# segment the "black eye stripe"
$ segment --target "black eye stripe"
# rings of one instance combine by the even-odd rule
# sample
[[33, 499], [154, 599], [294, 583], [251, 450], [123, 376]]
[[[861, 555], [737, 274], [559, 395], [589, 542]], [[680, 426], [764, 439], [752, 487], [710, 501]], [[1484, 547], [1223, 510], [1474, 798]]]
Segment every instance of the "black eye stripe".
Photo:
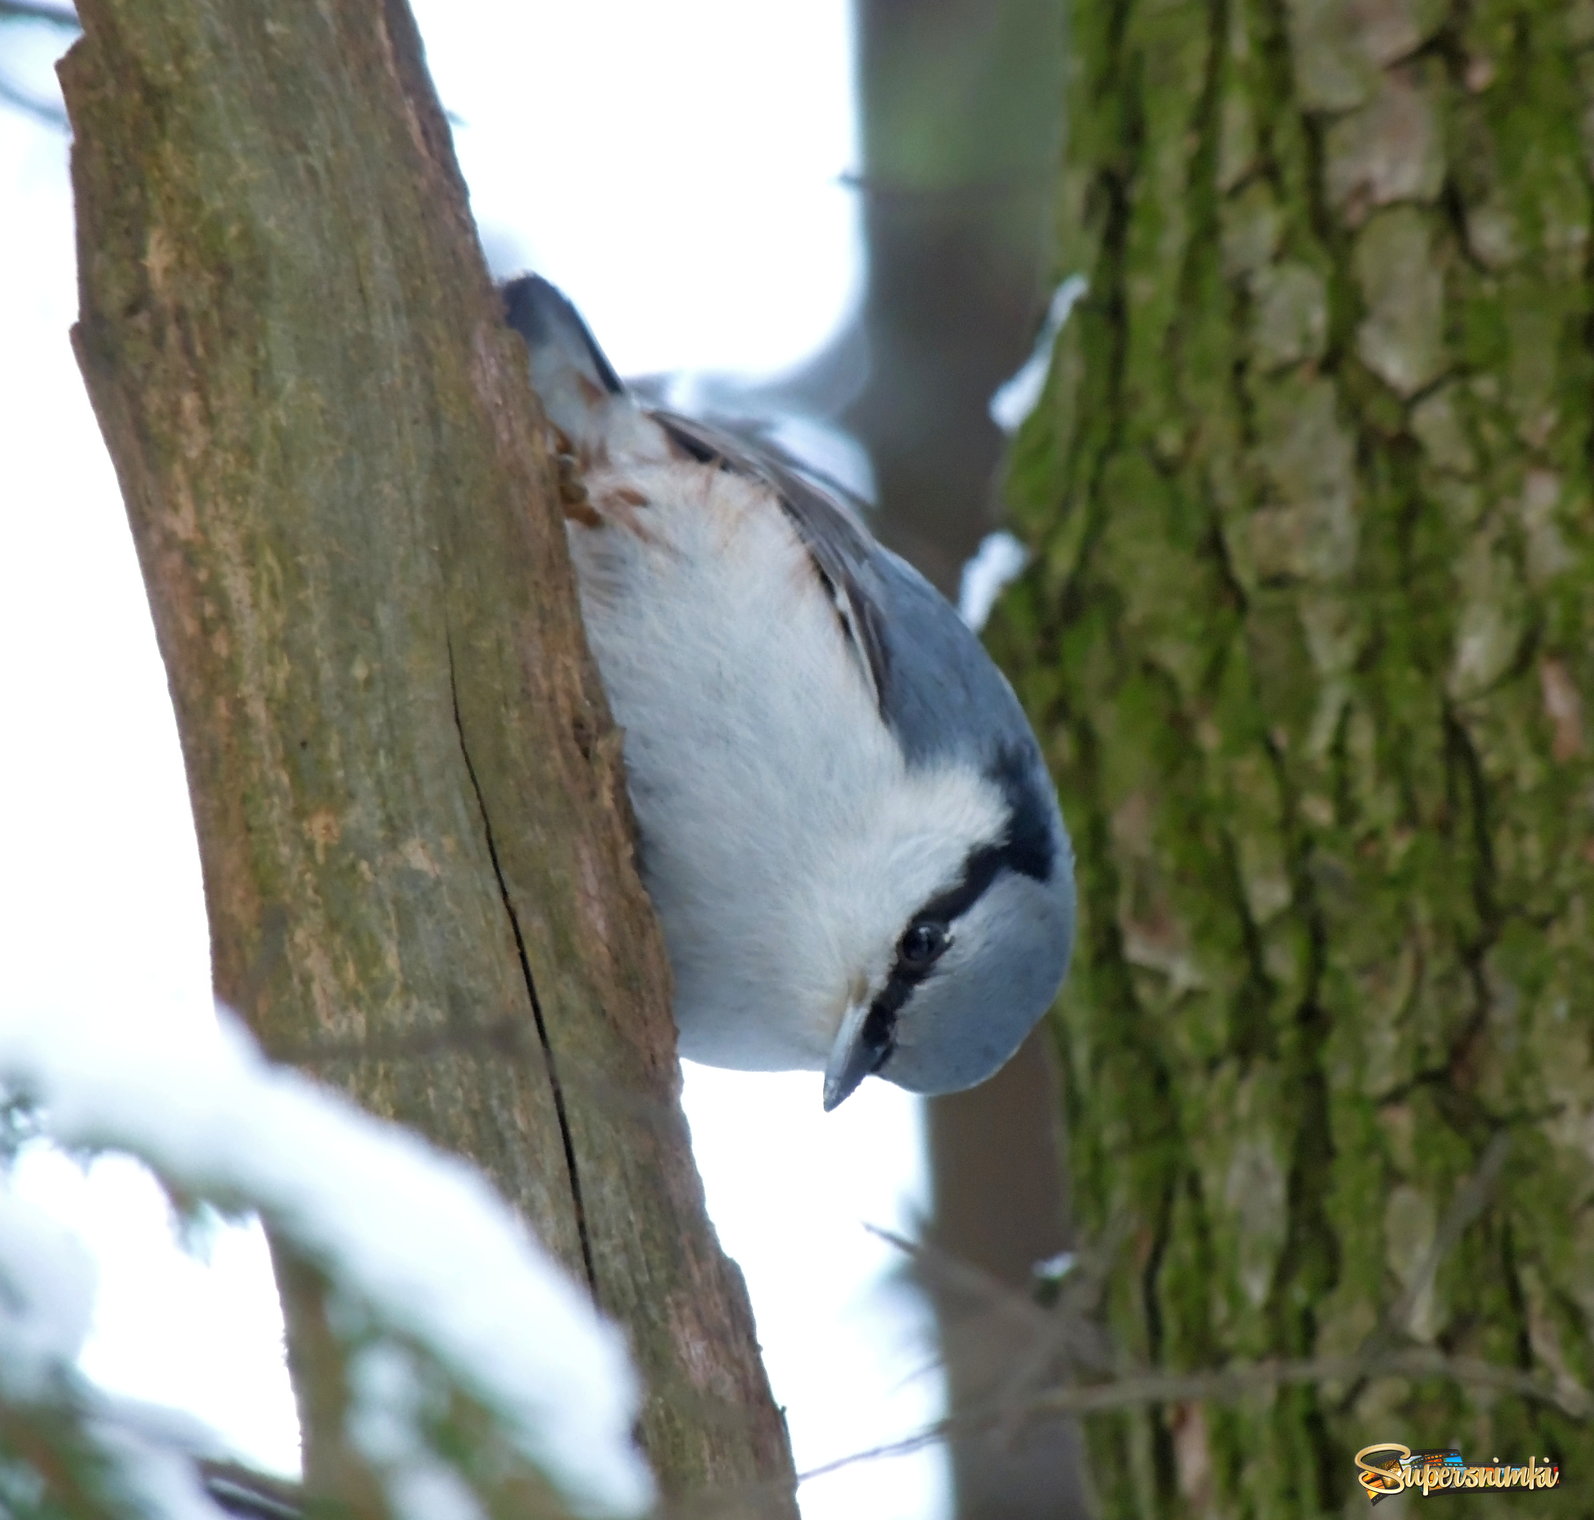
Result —
[[1015, 744], [1002, 747], [987, 774], [1001, 789], [1008, 808], [1008, 820], [999, 849], [1010, 869], [1043, 882], [1051, 878], [1057, 851], [1047, 790], [1050, 784], [1038, 756], [1032, 757]]
[[[861, 1037], [865, 1045], [879, 1050], [881, 1065], [889, 1053], [897, 1019], [915, 987], [932, 975], [939, 957], [923, 965], [906, 964], [899, 955], [885, 985], [872, 1003]], [[959, 886], [927, 903], [913, 921], [929, 920], [944, 928], [980, 896], [994, 877], [1001, 864], [998, 850], [975, 851], [966, 863], [964, 880]], [[988, 864], [985, 856], [994, 857]]]
[[955, 886], [927, 901], [914, 916], [915, 920], [926, 919], [948, 926], [969, 910], [985, 892], [1008, 861], [1005, 845], [979, 847], [966, 858], [961, 879]]
[[[1037, 791], [1033, 770], [1022, 751], [1012, 745], [1003, 749], [988, 774], [1001, 789], [1008, 808], [1008, 821], [999, 842], [976, 848], [966, 857], [958, 883], [924, 903], [909, 922], [925, 920], [949, 929], [978, 902], [1004, 868], [1043, 881], [1049, 879], [1055, 860], [1055, 844], [1046, 797]], [[890, 1055], [897, 1020], [915, 987], [932, 975], [935, 965], [906, 966], [899, 957], [887, 982], [873, 1002], [859, 1039], [879, 1056], [873, 1071], [878, 1071]]]
[[1043, 881], [1050, 877], [1055, 855], [1050, 816], [1044, 797], [1038, 794], [1022, 754], [1014, 748], [1003, 749], [989, 775], [1001, 788], [1008, 807], [1008, 822], [998, 843], [975, 848], [966, 858], [959, 883], [927, 901], [913, 917], [950, 925], [978, 901], [1003, 868]]
[[877, 1071], [889, 1056], [898, 1016], [918, 979], [904, 979], [894, 973], [881, 992], [874, 1000], [859, 1036], [860, 1043], [867, 1049], [877, 1053], [877, 1059], [870, 1072]]

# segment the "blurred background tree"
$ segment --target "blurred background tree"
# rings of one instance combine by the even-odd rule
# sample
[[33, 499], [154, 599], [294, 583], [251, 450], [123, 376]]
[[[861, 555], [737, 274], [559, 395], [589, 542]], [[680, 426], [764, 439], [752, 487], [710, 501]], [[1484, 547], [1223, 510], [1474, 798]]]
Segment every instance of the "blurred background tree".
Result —
[[[1594, 1308], [1594, 1071], [1589, 910], [1594, 792], [1584, 695], [1594, 687], [1590, 245], [1594, 6], [1521, 0], [1212, 0], [1186, 5], [1076, 0], [1070, 28], [1059, 271], [1089, 280], [1011, 466], [1010, 498], [1036, 559], [995, 638], [1050, 746], [1079, 852], [1083, 936], [1054, 1030], [1065, 1074], [1074, 1211], [1086, 1237], [1120, 1240], [1106, 1305], [1120, 1368], [1165, 1371], [1421, 1348], [1534, 1376], [1547, 1396], [1529, 1399], [1454, 1378], [1365, 1378], [1260, 1389], [1233, 1403], [1163, 1403], [1091, 1420], [1091, 1471], [1105, 1516], [1307, 1516], [1359, 1507], [1352, 1454], [1375, 1440], [1458, 1447], [1469, 1461], [1565, 1460], [1561, 1490], [1531, 1499], [1535, 1515], [1594, 1510], [1587, 1418]], [[1451, 1500], [1465, 1515], [1499, 1507], [1493, 1495]]]
[[[845, 347], [867, 356], [864, 380], [841, 419], [868, 449], [877, 485], [877, 532], [956, 599], [961, 568], [1000, 518], [995, 483], [1003, 438], [987, 412], [992, 392], [1022, 364], [1049, 293], [1046, 283], [1056, 176], [1062, 49], [1062, 0], [857, 0], [862, 205], [868, 267], [865, 300]], [[936, 1313], [950, 1417], [970, 1424], [949, 1441], [955, 1512], [962, 1520], [1051, 1520], [1082, 1513], [1077, 1434], [1070, 1421], [992, 1422], [1017, 1396], [1016, 1378], [1042, 1376], [1051, 1360], [1032, 1365], [1039, 1315], [1029, 1299], [1036, 1264], [1061, 1252], [1066, 1242], [1056, 1075], [1043, 1031], [990, 1084], [926, 1104], [935, 1213], [915, 1269]]]

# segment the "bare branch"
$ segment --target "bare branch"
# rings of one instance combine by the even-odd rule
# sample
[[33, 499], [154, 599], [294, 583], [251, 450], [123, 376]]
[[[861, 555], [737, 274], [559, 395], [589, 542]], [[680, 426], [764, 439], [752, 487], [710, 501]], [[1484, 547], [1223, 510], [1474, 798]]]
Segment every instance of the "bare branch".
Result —
[[[1514, 1368], [1422, 1349], [1411, 1349], [1382, 1355], [1250, 1363], [1210, 1371], [1182, 1374], [1138, 1372], [1098, 1382], [1054, 1388], [1030, 1400], [1019, 1413], [1028, 1418], [1051, 1414], [1082, 1415], [1159, 1404], [1195, 1402], [1234, 1403], [1253, 1393], [1299, 1384], [1328, 1384], [1387, 1378], [1442, 1379], [1514, 1394], [1557, 1409], [1574, 1419], [1587, 1419], [1594, 1410], [1594, 1396], [1578, 1385], [1556, 1384]], [[960, 1419], [939, 1422], [910, 1437], [843, 1457], [800, 1474], [802, 1482], [866, 1461], [910, 1453], [959, 1433], [992, 1428], [1016, 1411], [988, 1409]]]
[[19, 89], [0, 73], [0, 101], [34, 118], [44, 124], [57, 129], [65, 129], [69, 123], [66, 114], [59, 106], [31, 95]]
[[76, 13], [70, 8], [43, 3], [39, 0], [0, 0], [0, 24], [14, 20], [41, 22], [71, 31], [77, 31], [80, 25]]

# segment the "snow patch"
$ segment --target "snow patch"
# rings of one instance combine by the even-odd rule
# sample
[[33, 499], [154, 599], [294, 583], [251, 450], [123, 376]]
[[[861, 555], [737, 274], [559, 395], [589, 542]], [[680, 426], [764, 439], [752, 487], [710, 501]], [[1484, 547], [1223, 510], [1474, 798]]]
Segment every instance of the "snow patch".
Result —
[[[211, 1040], [181, 1040], [135, 1022], [65, 1016], [53, 1009], [48, 1016], [0, 1021], [0, 1081], [40, 1104], [44, 1134], [69, 1147], [124, 1150], [147, 1162], [171, 1187], [225, 1209], [255, 1209], [334, 1281], [374, 1324], [434, 1357], [465, 1390], [495, 1412], [520, 1453], [558, 1484], [569, 1501], [593, 1513], [631, 1515], [648, 1507], [652, 1481], [629, 1435], [641, 1396], [624, 1344], [475, 1169], [290, 1071], [267, 1065], [228, 1015]], [[15, 1235], [24, 1244], [0, 1258], [22, 1285], [25, 1331], [52, 1355], [82, 1344], [93, 1297], [81, 1261], [29, 1213]], [[415, 1487], [436, 1489], [422, 1474]]]
[[1057, 339], [1068, 317], [1088, 288], [1083, 276], [1075, 274], [1063, 280], [1055, 292], [1030, 357], [1020, 369], [996, 390], [989, 403], [989, 416], [1005, 433], [1014, 433], [1033, 411], [1043, 393]]
[[59, 1370], [74, 1363], [87, 1337], [92, 1321], [97, 1274], [93, 1259], [77, 1237], [37, 1207], [0, 1186], [0, 1390], [22, 1402], [44, 1398]]
[[1000, 593], [1024, 568], [1028, 560], [1027, 550], [1011, 533], [999, 531], [986, 536], [961, 572], [958, 606], [960, 615], [968, 626], [977, 633], [983, 629]]

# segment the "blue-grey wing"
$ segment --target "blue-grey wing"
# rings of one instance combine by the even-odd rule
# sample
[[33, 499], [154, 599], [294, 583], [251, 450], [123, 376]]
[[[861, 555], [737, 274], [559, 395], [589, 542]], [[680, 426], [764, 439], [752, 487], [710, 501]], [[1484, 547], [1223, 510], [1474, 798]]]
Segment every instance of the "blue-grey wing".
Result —
[[872, 560], [884, 552], [848, 507], [770, 449], [741, 441], [721, 429], [662, 410], [649, 413], [680, 448], [698, 459], [769, 485], [804, 545], [836, 609], [845, 638], [878, 705], [885, 713], [892, 684], [891, 660], [879, 589], [874, 583]]
[[1010, 814], [1002, 855], [1012, 869], [1040, 880], [1051, 879], [1059, 851], [1067, 848], [1051, 782], [1032, 730], [1012, 690], [972, 632], [948, 602], [922, 575], [874, 539], [854, 510], [775, 451], [738, 440], [723, 430], [664, 411], [650, 413], [677, 446], [696, 458], [768, 484], [795, 527], [835, 605], [846, 638], [875, 697], [881, 716], [911, 764], [923, 764], [950, 754], [977, 765], [1004, 791]]
[[973, 634], [944, 597], [912, 567], [874, 540], [854, 509], [769, 446], [742, 441], [725, 430], [665, 411], [651, 414], [670, 438], [694, 458], [767, 483], [794, 525], [834, 603], [846, 637], [881, 712], [910, 762], [921, 762], [952, 749], [975, 750], [993, 759], [1016, 748], [1040, 763], [1032, 732], [1014, 695]]

